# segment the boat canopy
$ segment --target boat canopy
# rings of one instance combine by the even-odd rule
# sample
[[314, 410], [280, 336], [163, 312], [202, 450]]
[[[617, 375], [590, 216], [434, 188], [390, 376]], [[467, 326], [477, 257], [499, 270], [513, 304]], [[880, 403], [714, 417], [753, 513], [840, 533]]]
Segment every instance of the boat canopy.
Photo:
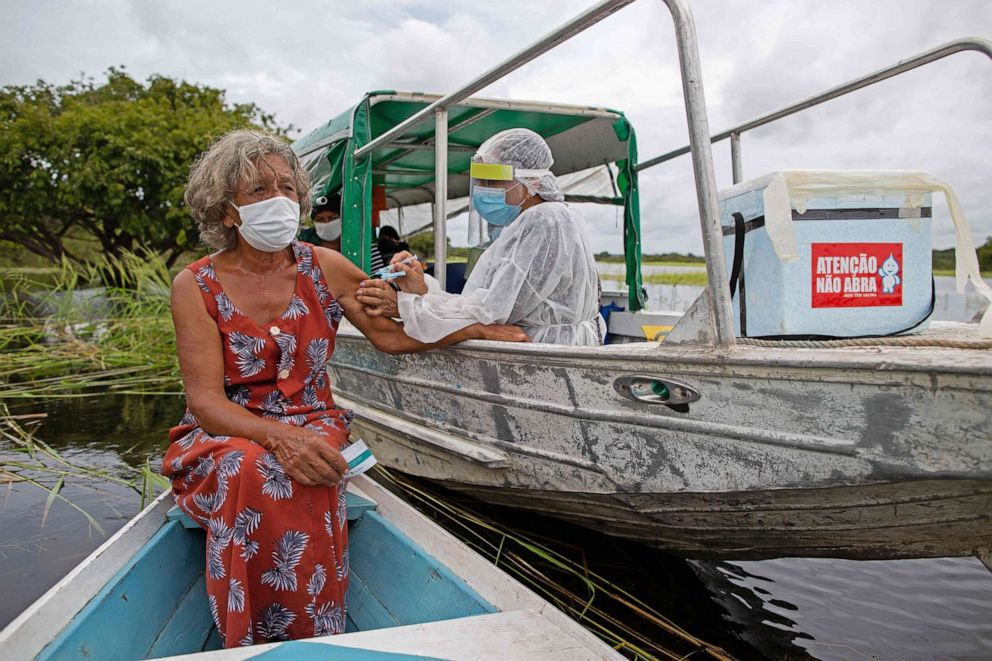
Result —
[[[401, 137], [371, 152], [371, 157], [354, 158], [355, 151], [440, 98], [432, 94], [379, 91], [366, 94], [359, 103], [296, 141], [292, 147], [310, 174], [314, 200], [340, 192], [342, 196], [342, 253], [367, 273], [370, 269], [373, 214], [383, 211], [404, 237], [430, 226], [431, 214], [424, 211], [434, 202], [435, 122], [425, 121], [413, 127]], [[547, 140], [555, 160], [552, 170], [559, 178], [568, 201], [602, 203], [624, 207], [624, 242], [630, 309], [636, 312], [645, 304], [640, 272], [641, 251], [636, 139], [634, 129], [622, 112], [600, 108], [533, 102], [469, 98], [449, 108], [448, 128], [448, 200], [459, 200], [468, 196], [470, 158], [487, 138], [505, 129], [523, 127], [535, 131]], [[467, 209], [467, 202], [449, 204], [449, 220]]]

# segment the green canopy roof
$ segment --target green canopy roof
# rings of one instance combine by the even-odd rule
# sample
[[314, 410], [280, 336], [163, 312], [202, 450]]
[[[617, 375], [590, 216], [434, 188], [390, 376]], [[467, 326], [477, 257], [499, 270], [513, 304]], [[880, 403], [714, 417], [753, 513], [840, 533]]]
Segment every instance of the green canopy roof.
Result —
[[[342, 252], [367, 272], [371, 237], [371, 186], [384, 186], [388, 207], [400, 207], [434, 201], [434, 121], [427, 120], [409, 130], [405, 135], [355, 162], [353, 152], [438, 99], [439, 95], [380, 91], [367, 94], [359, 103], [293, 143], [293, 148], [310, 174], [314, 198], [341, 191], [343, 197], [342, 214], [344, 228]], [[632, 310], [641, 307], [639, 224], [636, 179], [636, 142], [633, 129], [622, 113], [608, 109], [557, 104], [470, 98], [448, 109], [448, 199], [465, 197], [468, 193], [468, 170], [472, 154], [489, 137], [508, 128], [529, 128], [546, 139], [556, 160], [551, 170], [557, 175], [568, 174], [614, 162], [620, 170], [618, 181], [622, 198], [601, 201], [625, 204], [625, 248], [629, 263], [634, 252], [636, 280], [631, 282]]]

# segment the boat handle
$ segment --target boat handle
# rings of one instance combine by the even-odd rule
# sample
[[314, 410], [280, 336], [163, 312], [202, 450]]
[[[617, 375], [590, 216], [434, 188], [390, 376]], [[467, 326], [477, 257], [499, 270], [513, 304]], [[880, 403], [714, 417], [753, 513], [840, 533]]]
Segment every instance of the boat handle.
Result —
[[658, 404], [666, 405], [678, 411], [687, 412], [689, 404], [700, 399], [701, 395], [696, 389], [683, 382], [665, 377], [638, 375], [618, 377], [614, 382], [614, 388], [621, 395], [627, 398], [641, 403]]

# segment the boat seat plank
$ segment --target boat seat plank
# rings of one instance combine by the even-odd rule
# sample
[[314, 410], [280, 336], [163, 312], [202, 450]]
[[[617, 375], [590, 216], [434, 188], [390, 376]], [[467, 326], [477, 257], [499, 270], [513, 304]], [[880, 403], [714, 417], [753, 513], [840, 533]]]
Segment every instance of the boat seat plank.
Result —
[[200, 526], [182, 510], [176, 504], [167, 511], [166, 517], [168, 521], [178, 521], [184, 528], [191, 529], [201, 528]]
[[[347, 515], [348, 521], [354, 521], [360, 519], [364, 512], [376, 509], [376, 504], [367, 498], [352, 492], [353, 491], [346, 491]], [[175, 505], [168, 510], [166, 517], [168, 521], [178, 521], [185, 529], [200, 528], [200, 526], [176, 505]]]
[[178, 605], [175, 611], [145, 656], [151, 658], [196, 652], [202, 650], [213, 628], [213, 622], [206, 596], [206, 576], [202, 572], [199, 578], [191, 586]]
[[356, 521], [362, 518], [364, 513], [370, 511], [375, 511], [377, 507], [376, 503], [367, 498], [357, 494], [350, 490], [346, 491], [347, 521]]
[[[86, 605], [37, 657], [43, 661], [67, 659], [90, 658], [105, 660], [141, 658], [152, 646], [175, 611], [176, 606], [203, 573], [203, 535], [187, 530], [177, 521], [168, 521]], [[121, 623], [127, 623], [126, 635], [121, 635]]]
[[327, 661], [331, 659], [335, 661], [445, 661], [432, 656], [413, 655], [345, 647], [302, 641], [289, 641], [252, 658], [264, 661]]
[[[610, 648], [585, 639], [570, 627], [566, 628], [536, 609], [516, 610], [371, 631], [308, 639], [306, 644], [326, 646], [331, 653], [321, 658], [336, 658], [337, 648], [351, 648], [369, 653], [369, 661], [377, 660], [376, 652], [387, 652], [411, 655], [425, 655], [431, 658], [472, 661], [497, 658], [503, 661], [581, 661], [613, 659], [619, 658]], [[252, 658], [294, 658], [290, 657], [265, 657], [267, 651], [298, 645], [301, 641], [262, 644], [247, 648], [233, 648], [212, 653], [209, 657], [201, 657], [212, 661], [229, 661]]]
[[[368, 512], [349, 532], [351, 573], [371, 594], [378, 603], [388, 605], [388, 613], [392, 623], [379, 626], [406, 625], [476, 614], [490, 613], [496, 610], [449, 569], [428, 554], [377, 512]], [[364, 631], [368, 626], [356, 617], [355, 622]], [[349, 610], [355, 609], [356, 604], [349, 602]]]

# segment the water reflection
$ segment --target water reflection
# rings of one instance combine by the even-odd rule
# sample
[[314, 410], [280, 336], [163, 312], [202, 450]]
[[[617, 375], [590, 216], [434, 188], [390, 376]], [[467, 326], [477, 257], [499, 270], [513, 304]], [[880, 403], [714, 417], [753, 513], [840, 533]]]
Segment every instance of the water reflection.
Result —
[[[0, 602], [0, 627], [5, 625], [137, 513], [141, 502], [141, 495], [130, 487], [97, 479], [68, 478], [59, 494], [93, 517], [104, 533], [94, 528], [80, 512], [61, 500], [54, 500], [45, 520], [42, 516], [48, 493], [25, 481], [0, 482], [0, 585], [4, 585], [4, 597]], [[37, 429], [36, 436], [50, 445], [68, 460], [99, 468], [113, 475], [120, 475], [126, 466], [139, 467], [149, 460], [156, 466], [167, 445], [166, 430], [181, 417], [184, 401], [177, 397], [104, 396], [56, 401], [43, 406], [29, 401], [10, 404], [12, 414], [47, 412], [48, 416]], [[29, 474], [51, 488], [57, 478], [50, 474]], [[0, 441], [0, 458], [11, 458], [10, 447]]]
[[976, 558], [950, 558], [880, 561], [790, 558], [764, 561], [693, 563], [701, 579], [709, 585], [713, 598], [723, 606], [742, 637], [768, 657], [778, 658], [802, 656], [820, 659], [919, 658], [992, 658], [992, 576]]
[[[583, 561], [594, 571], [633, 594], [692, 634], [743, 659], [992, 658], [992, 576], [976, 559], [964, 558], [864, 562], [798, 558], [743, 562], [717, 562], [685, 559], [639, 544], [617, 540], [587, 529], [529, 513], [472, 503], [470, 507]], [[43, 527], [40, 520], [46, 493], [25, 483], [0, 484], [0, 585], [4, 585], [4, 599], [0, 601], [1, 628], [103, 541], [79, 513], [59, 501], [54, 504]], [[65, 454], [111, 470], [125, 464], [140, 465], [150, 458], [155, 465], [167, 446], [166, 431], [181, 415], [184, 401], [176, 397], [107, 397], [58, 402], [47, 407], [48, 415], [37, 435]], [[91, 513], [109, 535], [138, 512], [139, 495], [125, 487], [89, 482], [68, 483], [63, 494]], [[21, 403], [14, 413], [33, 413], [41, 410], [37, 405]], [[470, 499], [449, 493], [450, 497], [468, 503]]]

